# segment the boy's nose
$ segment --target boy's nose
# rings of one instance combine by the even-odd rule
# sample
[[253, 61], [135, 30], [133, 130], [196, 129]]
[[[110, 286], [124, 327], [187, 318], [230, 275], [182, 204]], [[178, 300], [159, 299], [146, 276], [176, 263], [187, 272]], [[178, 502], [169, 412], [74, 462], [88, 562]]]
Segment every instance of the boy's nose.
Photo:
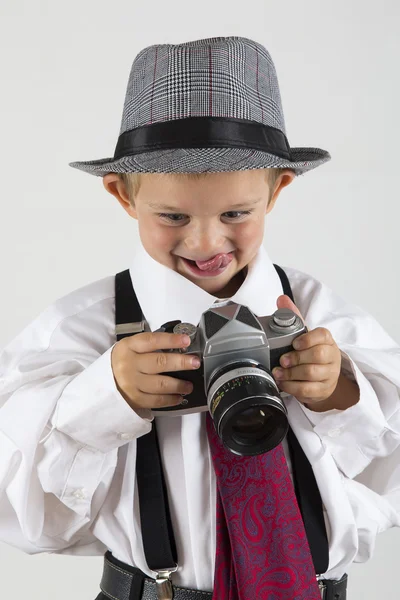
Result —
[[226, 244], [225, 238], [215, 231], [198, 233], [198, 232], [186, 237], [185, 241], [185, 245], [188, 251], [191, 255], [191, 257], [201, 260], [205, 260], [218, 254], [219, 252], [224, 251], [224, 247]]

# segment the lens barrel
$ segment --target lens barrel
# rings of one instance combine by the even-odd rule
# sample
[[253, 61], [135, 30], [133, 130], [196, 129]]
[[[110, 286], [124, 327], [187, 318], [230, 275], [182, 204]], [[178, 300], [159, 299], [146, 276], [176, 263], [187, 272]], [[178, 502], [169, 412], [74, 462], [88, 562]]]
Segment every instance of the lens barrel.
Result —
[[208, 389], [207, 399], [209, 410], [218, 434], [226, 447], [236, 454], [243, 456], [249, 456], [264, 453], [274, 448], [283, 440], [288, 430], [287, 410], [281, 399], [279, 390], [271, 374], [263, 366], [252, 361], [243, 360], [226, 366], [214, 373]]

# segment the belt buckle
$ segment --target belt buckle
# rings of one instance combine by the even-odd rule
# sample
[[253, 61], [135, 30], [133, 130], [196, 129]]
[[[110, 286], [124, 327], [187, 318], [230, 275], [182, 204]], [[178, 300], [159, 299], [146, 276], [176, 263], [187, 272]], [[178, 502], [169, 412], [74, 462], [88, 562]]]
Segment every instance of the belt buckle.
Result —
[[177, 571], [178, 567], [177, 565], [175, 568], [170, 568], [157, 570], [156, 573], [157, 573], [156, 580], [157, 600], [173, 600], [173, 591], [171, 577], [170, 577], [172, 573]]

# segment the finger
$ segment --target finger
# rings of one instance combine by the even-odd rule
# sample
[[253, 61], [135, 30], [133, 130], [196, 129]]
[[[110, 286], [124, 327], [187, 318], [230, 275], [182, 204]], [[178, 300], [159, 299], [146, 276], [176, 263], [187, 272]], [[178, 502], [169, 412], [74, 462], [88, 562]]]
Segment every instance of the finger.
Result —
[[328, 381], [337, 375], [336, 371], [333, 364], [323, 365], [310, 363], [312, 364], [305, 364], [290, 368], [274, 370], [271, 372], [277, 381], [300, 381], [321, 382]]
[[151, 333], [146, 332], [125, 338], [123, 339], [130, 349], [137, 353], [147, 353], [162, 350], [173, 349], [186, 347], [190, 345], [190, 338], [185, 335], [161, 332]]
[[293, 347], [297, 350], [304, 350], [316, 345], [331, 345], [335, 344], [332, 336], [329, 330], [325, 328], [320, 327], [312, 330], [306, 333], [299, 336], [295, 339], [293, 343]]
[[193, 385], [191, 382], [172, 377], [159, 375], [142, 375], [138, 374], [136, 381], [136, 385], [139, 391], [143, 393], [158, 395], [177, 394], [183, 395], [191, 393], [193, 390]]
[[140, 400], [140, 408], [151, 409], [163, 408], [172, 406], [176, 406], [183, 403], [184, 398], [180, 395], [167, 394], [163, 395], [159, 394], [143, 394], [142, 392]]
[[198, 357], [194, 355], [189, 355], [177, 353], [152, 352], [154, 353], [137, 354], [135, 360], [135, 366], [138, 371], [145, 374], [157, 374], [171, 371], [190, 370], [198, 369], [201, 363]]
[[285, 354], [280, 357], [280, 365], [285, 368], [291, 367], [299, 365], [312, 363], [317, 364], [327, 364], [335, 362], [336, 354], [334, 345], [320, 344], [322, 345], [317, 345], [305, 350], [299, 351], [293, 351]]
[[284, 381], [279, 383], [280, 390], [294, 396], [294, 397], [303, 402], [315, 401], [326, 398], [329, 394], [329, 386], [324, 382], [302, 382], [294, 381], [292, 382]]

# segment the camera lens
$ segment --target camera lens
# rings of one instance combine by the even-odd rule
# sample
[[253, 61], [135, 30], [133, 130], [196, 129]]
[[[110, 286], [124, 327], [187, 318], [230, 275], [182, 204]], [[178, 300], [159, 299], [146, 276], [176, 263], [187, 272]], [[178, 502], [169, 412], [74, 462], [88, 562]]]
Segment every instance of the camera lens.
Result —
[[232, 422], [232, 429], [236, 434], [246, 436], [253, 436], [264, 431], [266, 422], [268, 418], [264, 411], [257, 407], [253, 407], [249, 409], [245, 409], [241, 414], [240, 412]]
[[287, 433], [288, 428], [287, 411], [280, 397], [279, 390], [271, 374], [263, 366], [244, 361], [226, 366], [214, 375], [208, 394], [208, 406], [217, 431], [224, 444], [233, 452], [242, 456], [260, 454], [270, 450], [280, 443]]

